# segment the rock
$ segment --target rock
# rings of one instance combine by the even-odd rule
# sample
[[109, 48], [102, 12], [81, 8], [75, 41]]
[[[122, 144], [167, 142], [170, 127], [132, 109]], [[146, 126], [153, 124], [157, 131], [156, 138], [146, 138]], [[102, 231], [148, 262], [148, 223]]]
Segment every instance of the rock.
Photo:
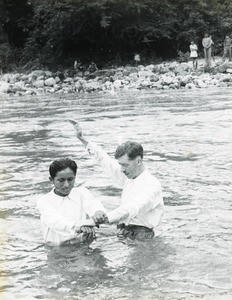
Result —
[[10, 74], [4, 74], [1, 79], [1, 81], [4, 81], [9, 83], [11, 79], [11, 78]]
[[20, 83], [14, 83], [16, 84], [11, 84], [9, 87], [8, 92], [11, 93], [15, 93], [21, 91], [22, 91], [22, 85], [21, 87]]
[[86, 83], [85, 88], [86, 91], [89, 92], [96, 90], [100, 90], [101, 88], [101, 84], [100, 86], [99, 82], [93, 81], [91, 82]]
[[65, 77], [63, 72], [59, 71], [58, 70], [55, 74], [55, 77], [59, 77], [61, 79], [59, 80], [64, 80]]
[[232, 78], [231, 75], [232, 74], [223, 74], [223, 75], [220, 79], [219, 81], [222, 82], [230, 82]]
[[187, 83], [185, 87], [186, 88], [191, 89], [196, 88], [195, 84], [191, 83]]
[[29, 76], [27, 75], [22, 75], [21, 78], [21, 80], [26, 81], [28, 80]]
[[40, 76], [44, 76], [45, 72], [42, 70], [35, 70], [28, 75], [30, 76], [34, 76], [36, 78]]
[[182, 77], [181, 80], [183, 82], [186, 84], [191, 82], [192, 80], [192, 76], [190, 75], [186, 75]]
[[232, 62], [226, 62], [222, 63], [221, 65], [219, 65], [218, 69], [220, 73], [224, 73], [228, 70], [226, 69], [231, 69], [232, 67]]
[[195, 82], [197, 82], [197, 86], [200, 88], [205, 88], [206, 86], [205, 82], [202, 80], [199, 79]]
[[53, 73], [50, 71], [45, 71], [44, 73], [45, 77], [47, 77], [48, 78], [53, 76]]
[[32, 95], [36, 93], [32, 90], [28, 90], [23, 94], [26, 95]]
[[161, 74], [164, 74], [169, 72], [169, 68], [165, 66], [160, 66], [159, 71], [157, 71]]
[[154, 74], [150, 76], [150, 81], [153, 82], [158, 82], [159, 81], [159, 77], [156, 75]]
[[44, 86], [44, 80], [37, 80], [33, 82], [33, 86], [37, 88], [43, 88]]
[[114, 75], [116, 72], [114, 69], [106, 69], [102, 70], [98, 70], [94, 72], [95, 78], [99, 76], [105, 76], [109, 77]]
[[154, 72], [155, 68], [156, 69], [154, 64], [149, 64], [151, 65], [146, 66], [146, 69], [152, 72]]
[[4, 81], [0, 81], [0, 94], [5, 93], [7, 93], [8, 92], [10, 88], [10, 84], [9, 83]]
[[18, 72], [17, 74], [13, 74], [11, 78], [11, 82], [17, 82], [21, 80], [21, 76]]
[[169, 85], [173, 83], [173, 77], [169, 76], [163, 76], [163, 84], [165, 85]]
[[141, 79], [142, 76], [142, 78], [146, 78], [151, 76], [155, 74], [154, 73], [148, 70], [142, 70], [144, 71], [140, 71], [139, 70], [138, 75]]
[[189, 65], [187, 64], [189, 63], [181, 63], [173, 70], [176, 74], [180, 74], [182, 75], [188, 73], [188, 72], [190, 69]]
[[85, 82], [82, 80], [80, 80], [75, 83], [75, 87], [76, 91], [78, 91], [79, 92], [84, 90], [85, 86]]
[[120, 80], [116, 80], [113, 82], [113, 86], [116, 88], [120, 88], [122, 85], [122, 81]]
[[227, 73], [232, 73], [232, 68], [229, 68], [227, 69], [226, 70]]
[[170, 70], [175, 70], [177, 68], [178, 64], [177, 62], [172, 62], [171, 64], [170, 62], [169, 69]]
[[56, 80], [52, 77], [49, 78], [44, 81], [44, 82], [46, 86], [54, 86], [55, 83], [56, 85]]
[[55, 78], [56, 84], [60, 82], [61, 81], [59, 77], [57, 75]]
[[[69, 83], [73, 82], [73, 78], [69, 77], [68, 77], [65, 79], [64, 80], [65, 83]], [[56, 80], [55, 79], [55, 81], [56, 81]]]

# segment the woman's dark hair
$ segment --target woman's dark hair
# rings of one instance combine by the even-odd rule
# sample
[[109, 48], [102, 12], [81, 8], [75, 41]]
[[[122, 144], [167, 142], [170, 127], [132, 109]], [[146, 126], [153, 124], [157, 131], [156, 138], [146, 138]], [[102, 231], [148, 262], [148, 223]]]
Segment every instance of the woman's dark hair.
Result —
[[63, 170], [67, 168], [70, 168], [74, 173], [74, 175], [76, 175], [77, 169], [77, 165], [75, 161], [68, 158], [66, 158], [62, 159], [56, 160], [52, 162], [49, 168], [49, 172], [52, 179], [54, 179], [56, 175], [58, 172]]
[[115, 158], [117, 159], [121, 157], [126, 154], [127, 154], [129, 159], [132, 160], [139, 156], [142, 158], [143, 158], [143, 149], [142, 145], [136, 142], [128, 141], [118, 146], [115, 153]]

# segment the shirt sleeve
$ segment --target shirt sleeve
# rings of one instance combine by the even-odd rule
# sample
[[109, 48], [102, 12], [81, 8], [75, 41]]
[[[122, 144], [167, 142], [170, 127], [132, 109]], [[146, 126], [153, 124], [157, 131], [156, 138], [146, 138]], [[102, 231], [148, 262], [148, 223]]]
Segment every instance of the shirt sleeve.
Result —
[[113, 179], [120, 187], [124, 186], [126, 180], [126, 176], [121, 172], [121, 168], [117, 161], [109, 156], [105, 151], [94, 143], [93, 142], [89, 142], [86, 148], [87, 150], [94, 158], [103, 168], [104, 173], [109, 177]]
[[105, 208], [104, 207], [100, 201], [93, 197], [93, 196], [90, 191], [86, 188], [82, 188], [83, 204], [84, 209], [86, 214], [90, 217], [92, 217], [97, 211], [101, 211], [106, 212]]
[[51, 227], [53, 231], [57, 232], [58, 234], [65, 235], [70, 234], [74, 234], [75, 232], [73, 228], [75, 224], [76, 223], [69, 220], [69, 219], [63, 216], [55, 209], [50, 205], [47, 203], [46, 199], [41, 198], [37, 202], [37, 207], [41, 215], [41, 221], [49, 227]]
[[148, 188], [147, 188], [136, 195], [136, 197], [130, 202], [126, 204], [122, 205], [108, 214], [108, 218], [110, 223], [115, 223], [122, 220], [127, 220], [125, 221], [129, 222], [134, 219], [140, 214], [146, 214], [150, 211], [154, 209], [159, 205], [162, 203], [162, 194], [161, 187], [157, 186], [152, 186]]

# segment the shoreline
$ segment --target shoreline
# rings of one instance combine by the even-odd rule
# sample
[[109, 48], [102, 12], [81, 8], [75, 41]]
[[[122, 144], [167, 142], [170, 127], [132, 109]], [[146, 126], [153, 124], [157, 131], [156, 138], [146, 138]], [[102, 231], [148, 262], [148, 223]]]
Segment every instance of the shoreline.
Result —
[[110, 69], [98, 70], [92, 73], [86, 72], [83, 74], [70, 69], [63, 72], [53, 72], [41, 70], [36, 70], [27, 74], [23, 73], [7, 73], [0, 76], [0, 95], [4, 94], [20, 96], [29, 95], [60, 94], [72, 94], [98, 92], [115, 92], [121, 90], [132, 91], [148, 89], [161, 90], [190, 89], [206, 88], [214, 86], [221, 87], [232, 87], [232, 62], [227, 61], [223, 62], [221, 58], [217, 57], [212, 60], [212, 67], [206, 71], [204, 65], [204, 59], [198, 59], [198, 69], [194, 72], [191, 61], [181, 63], [176, 61], [166, 62], [155, 64], [134, 66], [128, 65]]

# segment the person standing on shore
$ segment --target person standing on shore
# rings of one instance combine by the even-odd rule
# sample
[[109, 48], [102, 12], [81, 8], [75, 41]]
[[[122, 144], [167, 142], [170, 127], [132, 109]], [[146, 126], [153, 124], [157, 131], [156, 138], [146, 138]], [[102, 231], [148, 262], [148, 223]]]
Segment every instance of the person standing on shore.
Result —
[[212, 49], [212, 45], [214, 44], [212, 40], [211, 36], [207, 35], [209, 34], [207, 32], [202, 40], [202, 44], [204, 49], [205, 62], [205, 66], [207, 67], [211, 67], [211, 61]]
[[135, 66], [137, 67], [140, 63], [141, 59], [139, 54], [137, 53], [135, 53], [134, 58]]
[[198, 47], [193, 40], [192, 42], [191, 40], [191, 43], [189, 47], [190, 47], [190, 58], [192, 59], [193, 63], [193, 69], [196, 70], [198, 66]]
[[162, 195], [162, 189], [160, 183], [157, 178], [150, 174], [148, 170], [145, 167], [143, 161], [143, 148], [141, 144], [132, 141], [128, 141], [117, 147], [115, 154], [115, 159], [111, 158], [105, 151], [94, 143], [87, 140], [84, 136], [79, 123], [73, 120], [68, 120], [74, 127], [77, 137], [81, 143], [85, 146], [87, 150], [103, 168], [105, 174], [113, 179], [122, 189], [121, 205], [118, 208], [108, 213], [107, 214], [108, 220], [104, 223], [113, 224], [117, 224], [119, 229], [118, 236], [123, 239], [127, 238], [131, 239], [144, 240], [153, 238], [154, 234], [154, 228], [160, 223], [164, 207]]
[[226, 58], [228, 55], [229, 61], [231, 61], [232, 55], [232, 40], [229, 35], [226, 35], [225, 39], [223, 44], [224, 48], [222, 59], [224, 62]]

